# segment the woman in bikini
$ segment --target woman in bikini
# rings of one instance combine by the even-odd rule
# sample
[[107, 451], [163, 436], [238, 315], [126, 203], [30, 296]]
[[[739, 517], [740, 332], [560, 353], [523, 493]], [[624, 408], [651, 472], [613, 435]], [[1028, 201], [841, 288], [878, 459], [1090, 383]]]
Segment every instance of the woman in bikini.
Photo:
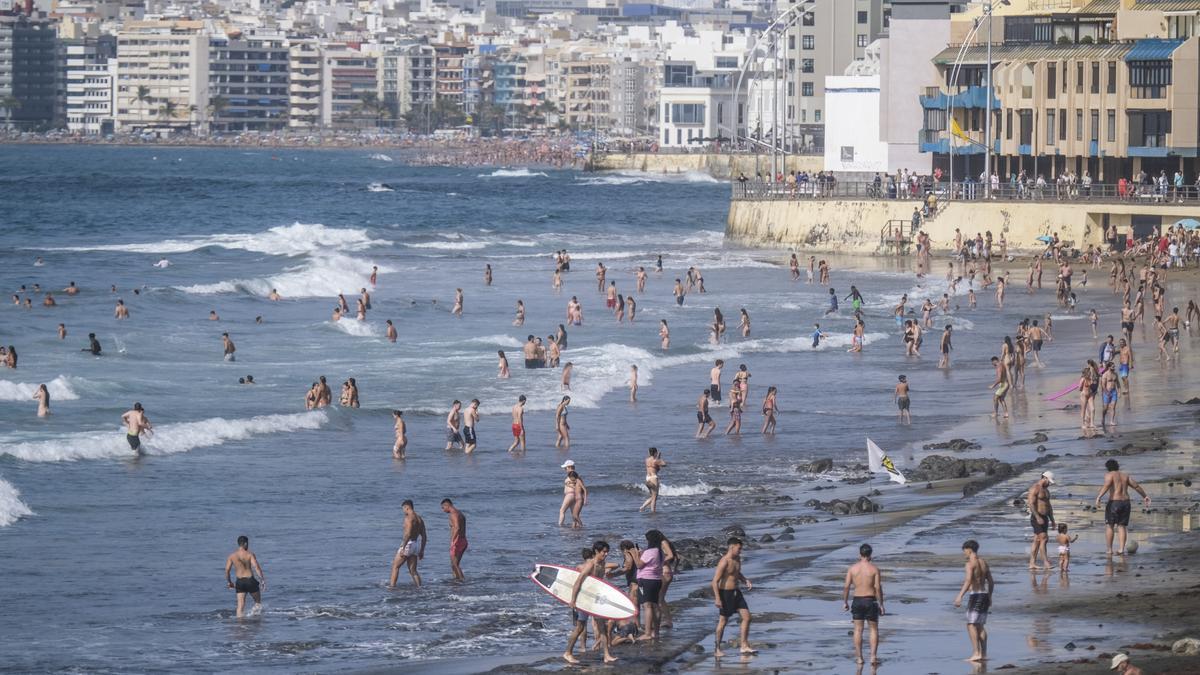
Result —
[[645, 461], [646, 476], [645, 483], [649, 496], [639, 508], [639, 512], [649, 509], [651, 513], [655, 513], [657, 501], [660, 492], [659, 471], [667, 463], [662, 458], [657, 448], [651, 447], [648, 451], [648, 456]]
[[567, 420], [568, 414], [568, 407], [571, 400], [570, 396], [563, 396], [556, 409], [555, 415], [557, 436], [555, 446], [556, 448], [565, 450], [570, 448], [570, 428]]
[[766, 434], [774, 434], [776, 425], [776, 394], [777, 390], [775, 386], [770, 386], [763, 401], [762, 412], [764, 418], [764, 422], [761, 433]]

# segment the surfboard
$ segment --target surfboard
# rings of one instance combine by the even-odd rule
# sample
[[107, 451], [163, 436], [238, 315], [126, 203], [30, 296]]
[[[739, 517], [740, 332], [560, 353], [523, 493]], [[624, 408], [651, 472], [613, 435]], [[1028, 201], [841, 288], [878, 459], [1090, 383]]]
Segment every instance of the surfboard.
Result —
[[[626, 593], [604, 580], [590, 576], [584, 580], [576, 600], [576, 607], [579, 611], [602, 619], [615, 620], [623, 620], [633, 617], [636, 613], [636, 609]], [[572, 591], [579, 574], [574, 568], [538, 563], [530, 577], [536, 585], [562, 603], [569, 606]]]
[[[1078, 391], [1078, 382], [1075, 383], [1060, 391], [1045, 398], [1047, 402], [1055, 401], [1074, 391]], [[1101, 368], [1099, 372], [1101, 375], [1105, 372], [1106, 368]]]

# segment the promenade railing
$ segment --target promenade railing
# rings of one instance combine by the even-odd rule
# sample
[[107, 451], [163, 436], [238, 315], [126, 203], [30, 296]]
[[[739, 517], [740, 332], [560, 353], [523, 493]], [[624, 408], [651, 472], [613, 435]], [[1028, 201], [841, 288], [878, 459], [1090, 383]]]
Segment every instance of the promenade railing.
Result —
[[[732, 197], [735, 201], [750, 200], [858, 199], [867, 200], [891, 200], [921, 202], [931, 195], [940, 203], [951, 201], [988, 201], [983, 184], [976, 182], [924, 182], [915, 187], [904, 188], [886, 183], [818, 180], [794, 183], [761, 181], [752, 178], [744, 181], [735, 179], [732, 183]], [[1042, 186], [1002, 183], [992, 189], [991, 201], [1069, 202], [1074, 201], [1094, 201], [1116, 203], [1143, 203], [1147, 204], [1200, 203], [1200, 189], [1197, 185], [1167, 186], [1101, 183], [1064, 185], [1048, 184]]]

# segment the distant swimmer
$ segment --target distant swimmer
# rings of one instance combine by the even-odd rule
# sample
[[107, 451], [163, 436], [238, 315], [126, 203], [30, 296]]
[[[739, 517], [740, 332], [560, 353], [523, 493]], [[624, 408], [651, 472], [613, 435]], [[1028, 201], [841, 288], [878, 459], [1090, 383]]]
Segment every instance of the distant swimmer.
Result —
[[32, 397], [37, 403], [37, 417], [44, 417], [50, 415], [50, 396], [46, 384], [40, 384]]
[[565, 391], [570, 391], [571, 387], [571, 376], [573, 372], [573, 362], [568, 362], [563, 366], [562, 371], [561, 387]]
[[661, 349], [665, 351], [669, 350], [670, 344], [670, 334], [667, 320], [663, 319], [660, 322], [659, 336], [660, 338]]
[[485, 264], [484, 276], [484, 280], [485, 286], [491, 286], [493, 279], [493, 274], [492, 269], [490, 264]]
[[319, 377], [319, 381], [317, 387], [316, 408], [323, 408], [329, 406], [332, 400], [332, 394], [325, 377], [323, 375]]
[[386, 337], [390, 342], [395, 343], [398, 336], [397, 331], [391, 319], [385, 321], [387, 327], [386, 330]]
[[[248, 537], [243, 535], [238, 537], [237, 542], [238, 548], [227, 558], [225, 569], [227, 587], [236, 591], [236, 615], [239, 619], [244, 616], [245, 599], [247, 594], [252, 597], [256, 606], [254, 611], [260, 611], [261, 605], [261, 590], [266, 586], [265, 575], [255, 554], [249, 550]], [[230, 575], [231, 570], [235, 573], [236, 581]]]
[[347, 379], [347, 401], [345, 404], [346, 407], [356, 408], [360, 408], [359, 391], [355, 378], [352, 377]]
[[513, 326], [522, 326], [525, 321], [526, 312], [524, 304], [522, 300], [518, 299], [516, 303], [516, 310], [515, 317], [512, 323]]
[[526, 437], [524, 425], [524, 416], [526, 401], [526, 395], [519, 395], [518, 401], [512, 408], [512, 432], [514, 439], [507, 451], [511, 453], [519, 446], [523, 453], [526, 449]]
[[215, 310], [210, 310], [208, 318], [209, 321], [219, 321], [220, 317]]
[[462, 288], [456, 288], [454, 303], [451, 313], [456, 316], [461, 318], [463, 312], [464, 298]]
[[446, 443], [445, 450], [449, 451], [456, 446], [461, 450], [464, 446], [462, 437], [460, 431], [461, 401], [454, 400], [450, 411], [446, 419]]
[[276, 288], [272, 288], [267, 298], [272, 301], [278, 301], [282, 299]]
[[683, 286], [681, 278], [676, 278], [673, 290], [673, 293], [677, 306], [683, 306], [686, 293]]
[[659, 471], [668, 464], [663, 460], [659, 451], [655, 446], [648, 449], [648, 455], [644, 462], [646, 473], [644, 483], [650, 495], [639, 508], [639, 512], [649, 509], [649, 513], [656, 513], [657, 501], [660, 492]]
[[171, 264], [168, 259], [164, 258], [156, 262], [153, 266], [157, 268], [164, 269], [170, 266]]
[[393, 560], [388, 588], [396, 588], [400, 566], [407, 566], [408, 571], [418, 589], [421, 584], [421, 578], [417, 570], [418, 562], [423, 558], [427, 540], [427, 534], [424, 521], [415, 511], [412, 500], [403, 500], [402, 509], [404, 513], [403, 538]]
[[51, 293], [47, 292], [44, 297], [43, 302], [43, 306], [48, 307], [53, 307], [58, 306]]
[[638, 293], [640, 294], [644, 293], [646, 281], [647, 281], [647, 274], [643, 266], [639, 266], [636, 273], [636, 288]]
[[33, 265], [37, 267], [44, 266], [44, 262], [42, 257], [38, 256], [33, 264]]
[[366, 316], [367, 308], [366, 304], [362, 298], [358, 298], [356, 302], [356, 319], [361, 322], [366, 320]]
[[6, 351], [0, 348], [3, 353], [0, 356], [3, 356], [3, 362], [5, 366], [11, 369], [16, 369], [18, 362], [18, 356], [14, 345], [9, 345]]
[[[854, 625], [853, 643], [857, 664], [863, 664], [862, 639], [864, 623], [868, 624], [869, 634], [871, 665], [878, 664], [878, 618], [885, 614], [881, 574], [879, 570], [872, 561], [873, 549], [869, 544], [862, 544], [859, 549], [860, 560], [848, 569], [844, 580], [843, 597], [843, 611], [850, 611]], [[851, 604], [850, 595], [852, 587], [855, 593]]]
[[378, 266], [372, 266], [372, 271], [369, 278], [370, 283], [373, 287], [377, 285]]
[[89, 346], [80, 351], [90, 352], [94, 356], [101, 356], [101, 347], [100, 343], [97, 339], [95, 333], [89, 333], [88, 336], [89, 342]]
[[153, 428], [151, 423], [145, 415], [143, 407], [140, 402], [134, 402], [132, 409], [122, 415], [122, 421], [126, 425], [127, 435], [126, 439], [132, 449], [140, 454], [141, 438], [143, 434], [151, 433]]
[[630, 393], [630, 403], [637, 403], [638, 379], [638, 369], [637, 365], [631, 365], [631, 370], [629, 383]]
[[58, 339], [64, 340], [67, 335], [67, 332], [65, 324], [61, 323], [58, 326], [57, 331]]
[[121, 320], [128, 319], [130, 315], [128, 308], [125, 305], [122, 299], [118, 299], [114, 312], [115, 319]]
[[403, 418], [403, 412], [399, 410], [393, 410], [393, 414], [395, 437], [392, 453], [394, 458], [402, 460], [405, 459], [405, 450], [407, 445], [406, 424]]
[[498, 377], [501, 379], [508, 379], [510, 376], [510, 371], [507, 358], [503, 350], [498, 350]]
[[360, 288], [360, 299], [366, 310], [371, 310], [372, 306], [370, 293], [368, 292], [366, 288]]
[[974, 540], [966, 540], [961, 547], [966, 560], [964, 581], [954, 602], [954, 607], [959, 607], [966, 595], [967, 603], [966, 621], [968, 634], [973, 650], [972, 654], [967, 660], [973, 662], [985, 661], [987, 657], [987, 633], [985, 625], [992, 601], [994, 582], [989, 566], [985, 560], [978, 556], [979, 544]]
[[236, 348], [228, 333], [222, 333], [223, 351], [223, 357], [225, 361], [232, 362], [236, 360], [235, 356]]
[[751, 655], [757, 652], [749, 646], [748, 635], [752, 617], [739, 586], [744, 584], [747, 590], [753, 589], [752, 583], [742, 573], [740, 553], [744, 542], [735, 537], [728, 540], [726, 553], [717, 564], [711, 584], [715, 604], [718, 610], [718, 621], [714, 638], [715, 645], [714, 656], [718, 658], [724, 656], [721, 647], [725, 628], [729, 619], [735, 615], [740, 617], [739, 651], [743, 655]]
[[477, 399], [472, 399], [463, 414], [463, 427], [462, 427], [464, 447], [464, 452], [470, 454], [476, 449], [477, 444], [476, 427], [480, 417], [479, 407], [481, 402]]
[[450, 499], [442, 499], [441, 506], [443, 512], [448, 514], [450, 534], [450, 562], [454, 578], [459, 581], [465, 581], [465, 577], [461, 569], [461, 560], [468, 548], [466, 521], [465, 515], [455, 507]]
[[570, 450], [570, 427], [568, 423], [568, 408], [571, 400], [571, 396], [563, 396], [556, 408], [555, 416], [556, 432], [556, 438], [555, 445], [556, 449]]

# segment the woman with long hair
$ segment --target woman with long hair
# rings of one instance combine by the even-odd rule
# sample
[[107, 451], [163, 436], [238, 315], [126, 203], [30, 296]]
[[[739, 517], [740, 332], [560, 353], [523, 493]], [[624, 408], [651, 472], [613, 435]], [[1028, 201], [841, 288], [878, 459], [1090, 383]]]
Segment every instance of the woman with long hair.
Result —
[[32, 398], [36, 401], [38, 406], [37, 413], [37, 417], [44, 417], [50, 414], [50, 396], [46, 384], [40, 384]]
[[556, 432], [557, 434], [555, 446], [556, 448], [565, 450], [570, 448], [570, 428], [567, 420], [568, 414], [568, 407], [571, 401], [570, 396], [563, 396], [556, 408], [555, 416]]

